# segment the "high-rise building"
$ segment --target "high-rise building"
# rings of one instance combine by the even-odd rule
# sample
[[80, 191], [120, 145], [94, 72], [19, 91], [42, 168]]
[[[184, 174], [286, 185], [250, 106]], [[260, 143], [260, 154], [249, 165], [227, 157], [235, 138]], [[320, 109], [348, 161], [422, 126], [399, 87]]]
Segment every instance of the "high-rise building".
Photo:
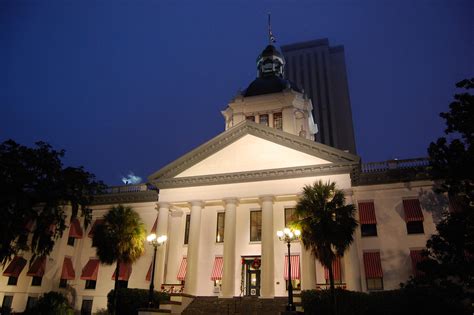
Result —
[[344, 46], [330, 46], [328, 38], [286, 45], [281, 47], [286, 63], [285, 77], [304, 89], [305, 94], [312, 100], [314, 120], [320, 131], [316, 135], [316, 141], [355, 154], [356, 148], [349, 93], [344, 52]]

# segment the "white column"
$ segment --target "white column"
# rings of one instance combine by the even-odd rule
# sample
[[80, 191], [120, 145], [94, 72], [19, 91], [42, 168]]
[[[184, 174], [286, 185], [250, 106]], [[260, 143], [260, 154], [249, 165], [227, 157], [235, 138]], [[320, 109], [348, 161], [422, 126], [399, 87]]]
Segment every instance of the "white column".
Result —
[[165, 279], [167, 284], [171, 284], [178, 283], [177, 276], [179, 265], [181, 262], [180, 249], [183, 242], [182, 238], [181, 227], [181, 223], [183, 212], [179, 209], [170, 211], [170, 221], [168, 229], [168, 255], [166, 272]]
[[273, 225], [273, 208], [274, 196], [268, 195], [259, 197], [262, 209], [262, 230], [261, 253], [261, 279], [260, 298], [274, 298], [274, 292], [274, 243], [275, 233]]
[[[355, 291], [361, 291], [361, 283], [362, 283], [359, 254], [358, 245], [360, 241], [360, 229], [361, 228], [357, 227], [354, 233], [354, 241], [346, 252], [345, 251], [344, 260], [345, 280], [347, 284], [347, 289]], [[345, 190], [346, 204], [353, 204], [352, 191], [350, 190]]]
[[302, 267], [301, 274], [301, 290], [307, 290], [316, 289], [316, 270], [315, 259], [313, 255], [310, 250], [306, 250], [301, 240], [301, 269]]
[[235, 251], [236, 239], [236, 211], [238, 200], [235, 198], [224, 199], [225, 207], [225, 222], [224, 226], [225, 228], [224, 232], [223, 267], [222, 289], [221, 296], [223, 298], [233, 298], [235, 291], [235, 275], [236, 255]]
[[[157, 290], [161, 290], [161, 286], [164, 282], [164, 277], [166, 265], [166, 254], [167, 250], [166, 249], [168, 245], [166, 243], [158, 248], [157, 253], [155, 269], [155, 287]], [[167, 235], [168, 229], [168, 221], [170, 204], [161, 202], [158, 205], [158, 223], [156, 233], [157, 236], [163, 235]]]
[[202, 209], [204, 206], [204, 202], [200, 201], [192, 201], [190, 203], [191, 213], [189, 235], [187, 258], [187, 268], [185, 282], [185, 287], [184, 292], [191, 295], [197, 295], [198, 282], [199, 247], [200, 235], [201, 215]]

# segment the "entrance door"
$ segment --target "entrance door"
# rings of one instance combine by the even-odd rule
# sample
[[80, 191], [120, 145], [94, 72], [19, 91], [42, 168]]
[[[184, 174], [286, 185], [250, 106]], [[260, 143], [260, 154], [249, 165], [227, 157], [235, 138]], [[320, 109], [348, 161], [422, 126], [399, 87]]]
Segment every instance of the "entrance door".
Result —
[[247, 290], [246, 295], [249, 296], [259, 296], [260, 294], [260, 270], [247, 270], [247, 281], [246, 286]]

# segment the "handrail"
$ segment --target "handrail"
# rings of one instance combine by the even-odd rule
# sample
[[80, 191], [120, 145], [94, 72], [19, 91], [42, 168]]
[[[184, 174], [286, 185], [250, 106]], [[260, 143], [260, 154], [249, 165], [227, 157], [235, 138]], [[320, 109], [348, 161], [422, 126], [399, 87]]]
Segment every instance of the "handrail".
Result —
[[381, 172], [389, 170], [397, 169], [422, 168], [429, 166], [429, 158], [416, 158], [414, 159], [409, 159], [397, 160], [397, 159], [385, 161], [377, 162], [362, 163], [362, 172], [365, 173]]
[[153, 185], [145, 183], [141, 184], [134, 184], [118, 186], [113, 186], [107, 187], [103, 193], [106, 194], [130, 193], [145, 191], [156, 190], [156, 189]]

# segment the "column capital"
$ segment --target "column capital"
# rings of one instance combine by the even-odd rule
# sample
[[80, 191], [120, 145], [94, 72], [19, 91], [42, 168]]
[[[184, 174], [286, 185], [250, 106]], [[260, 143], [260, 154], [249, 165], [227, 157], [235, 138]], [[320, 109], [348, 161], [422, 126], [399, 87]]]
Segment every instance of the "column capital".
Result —
[[259, 197], [259, 201], [260, 203], [269, 201], [273, 203], [275, 200], [275, 196], [273, 195], [262, 195], [260, 196]]
[[203, 208], [204, 208], [205, 204], [205, 202], [201, 200], [193, 200], [188, 202], [189, 206], [190, 207], [197, 206]]
[[170, 211], [170, 215], [173, 217], [181, 217], [183, 215], [184, 211], [180, 209], [174, 209]]
[[157, 207], [157, 211], [158, 210], [161, 208], [168, 208], [168, 210], [171, 206], [171, 204], [167, 202], [158, 202], [156, 203]]
[[238, 205], [239, 201], [239, 199], [234, 197], [230, 197], [228, 198], [224, 198], [223, 201], [225, 205], [229, 204], [233, 204]]

